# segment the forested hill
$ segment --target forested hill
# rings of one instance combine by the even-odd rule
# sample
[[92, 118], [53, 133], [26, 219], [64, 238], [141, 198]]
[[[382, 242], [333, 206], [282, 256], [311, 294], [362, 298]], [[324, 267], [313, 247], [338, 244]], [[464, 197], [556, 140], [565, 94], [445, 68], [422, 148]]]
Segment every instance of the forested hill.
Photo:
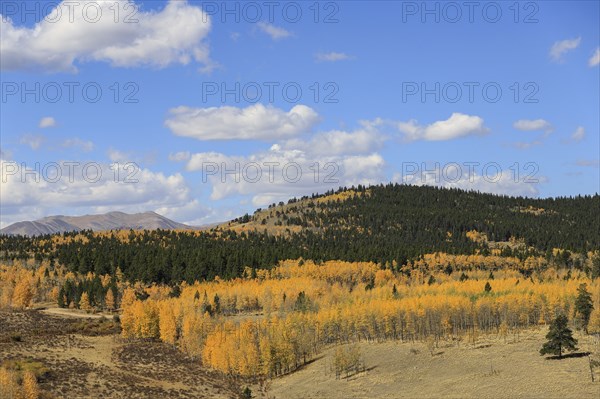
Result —
[[179, 232], [164, 230], [137, 232], [118, 232], [98, 234], [87, 232], [28, 238], [1, 236], [2, 258], [9, 259], [35, 257], [59, 262], [78, 272], [114, 273], [118, 266], [129, 279], [170, 283], [184, 279], [189, 281], [213, 278], [217, 275], [227, 278], [241, 275], [245, 267], [268, 268], [283, 259], [296, 259], [364, 261], [401, 265], [426, 253], [443, 252], [454, 254], [492, 253], [523, 258], [533, 255], [556, 256], [555, 248], [563, 249], [560, 261], [567, 267], [577, 267], [577, 258], [569, 254], [585, 254], [600, 248], [600, 199], [599, 195], [570, 198], [533, 199], [506, 197], [452, 189], [398, 185], [382, 185], [339, 190], [274, 205], [206, 232]]
[[294, 227], [316, 231], [355, 229], [383, 237], [400, 234], [408, 242], [438, 245], [447, 240], [449, 232], [457, 245], [468, 231], [475, 230], [487, 234], [490, 241], [507, 241], [510, 237], [523, 238], [527, 244], [544, 251], [553, 248], [562, 248], [574, 251], [585, 251], [599, 248], [600, 236], [600, 195], [539, 199], [503, 196], [456, 189], [391, 184], [384, 186], [362, 187], [328, 192], [322, 195], [292, 199], [286, 204], [273, 204], [266, 210], [259, 209], [251, 217], [247, 215], [220, 227], [244, 231], [266, 229], [278, 233]]

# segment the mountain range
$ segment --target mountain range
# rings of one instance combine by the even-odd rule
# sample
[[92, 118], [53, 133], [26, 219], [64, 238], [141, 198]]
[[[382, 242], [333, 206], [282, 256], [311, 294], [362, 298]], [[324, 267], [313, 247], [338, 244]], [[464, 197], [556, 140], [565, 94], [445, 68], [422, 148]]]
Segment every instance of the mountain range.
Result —
[[115, 211], [104, 214], [77, 216], [65, 216], [61, 215], [45, 217], [34, 221], [23, 221], [12, 224], [0, 230], [0, 234], [32, 236], [86, 230], [101, 231], [125, 229], [142, 230], [168, 229], [173, 230], [193, 230], [199, 228], [176, 222], [154, 212], [149, 212], [130, 214]]

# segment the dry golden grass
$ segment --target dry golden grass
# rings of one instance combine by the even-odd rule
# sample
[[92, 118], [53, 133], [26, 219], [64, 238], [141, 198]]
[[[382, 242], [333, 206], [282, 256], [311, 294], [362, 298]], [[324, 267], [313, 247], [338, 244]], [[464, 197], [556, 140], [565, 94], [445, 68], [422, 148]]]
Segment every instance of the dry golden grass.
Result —
[[[538, 353], [546, 332], [546, 328], [523, 332], [516, 343], [511, 336], [507, 343], [494, 337], [481, 338], [476, 345], [441, 343], [432, 356], [425, 343], [360, 343], [367, 371], [347, 378], [336, 379], [331, 367], [333, 348], [326, 351], [322, 357], [297, 372], [273, 381], [268, 397], [272, 399], [317, 398], [339, 399], [354, 398], [503, 398], [579, 398], [600, 398], [600, 370], [595, 367], [595, 382], [591, 382], [589, 360], [587, 356], [568, 358], [560, 360], [547, 360]], [[580, 341], [580, 352], [591, 351], [597, 358], [599, 351], [598, 340], [576, 334]]]

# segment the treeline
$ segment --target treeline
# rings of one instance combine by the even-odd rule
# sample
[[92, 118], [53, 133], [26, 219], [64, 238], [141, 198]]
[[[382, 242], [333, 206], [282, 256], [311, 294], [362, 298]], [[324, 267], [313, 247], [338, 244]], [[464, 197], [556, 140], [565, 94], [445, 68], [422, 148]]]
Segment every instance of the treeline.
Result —
[[[352, 262], [369, 261], [382, 265], [394, 263], [401, 266], [418, 260], [422, 254], [437, 252], [469, 255], [478, 252], [483, 255], [494, 254], [523, 260], [532, 256], [540, 256], [566, 268], [582, 269], [577, 255], [600, 249], [600, 196], [580, 196], [572, 198], [531, 199], [501, 196], [451, 189], [394, 185], [382, 185], [339, 190], [310, 198], [293, 199], [286, 205], [273, 206], [237, 221], [252, 223], [257, 229], [237, 232], [233, 228], [198, 232], [165, 231], [119, 232], [97, 234], [89, 232], [33, 237], [0, 236], [1, 259], [9, 260], [34, 258], [64, 264], [73, 272], [113, 275], [119, 267], [128, 280], [170, 284], [182, 281], [210, 280], [217, 276], [228, 279], [241, 276], [245, 267], [257, 269], [274, 267], [281, 259], [343, 260]], [[273, 234], [265, 227], [272, 224], [282, 225], [284, 234]], [[486, 240], [475, 240], [467, 234], [473, 231], [485, 235]], [[523, 245], [498, 245], [517, 240]], [[560, 257], [556, 255], [555, 249], [561, 249]]]

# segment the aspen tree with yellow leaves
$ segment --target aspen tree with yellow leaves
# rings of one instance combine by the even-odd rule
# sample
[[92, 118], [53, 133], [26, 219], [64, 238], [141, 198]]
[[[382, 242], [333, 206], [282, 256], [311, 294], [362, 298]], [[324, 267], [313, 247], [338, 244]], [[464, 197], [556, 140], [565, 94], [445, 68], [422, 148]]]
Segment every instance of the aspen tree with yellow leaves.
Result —
[[19, 385], [17, 381], [17, 374], [11, 370], [9, 370], [3, 367], [0, 367], [0, 398], [11, 399], [18, 399], [20, 396], [21, 390]]
[[105, 305], [107, 309], [107, 310], [111, 311], [115, 310], [116, 301], [114, 296], [113, 291], [110, 287], [107, 291], [105, 298]]
[[40, 389], [39, 389], [36, 376], [30, 371], [23, 372], [22, 393], [22, 397], [25, 399], [38, 399], [40, 396]]
[[171, 301], [164, 301], [159, 306], [159, 321], [160, 339], [163, 341], [172, 345], [175, 345], [177, 338], [177, 322], [172, 305]]
[[32, 283], [29, 278], [23, 278], [17, 282], [14, 289], [12, 301], [13, 306], [20, 308], [25, 308], [29, 307], [33, 298], [33, 290]]
[[87, 292], [83, 292], [82, 294], [78, 305], [80, 309], [89, 312], [92, 310], [92, 305], [91, 307], [89, 296]]

